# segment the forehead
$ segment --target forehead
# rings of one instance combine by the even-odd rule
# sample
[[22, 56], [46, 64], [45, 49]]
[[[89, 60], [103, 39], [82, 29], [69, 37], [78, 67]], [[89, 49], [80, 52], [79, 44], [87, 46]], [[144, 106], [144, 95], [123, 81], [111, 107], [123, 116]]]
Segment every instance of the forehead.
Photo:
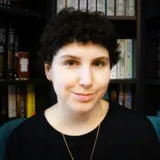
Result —
[[80, 58], [83, 57], [87, 58], [88, 57], [93, 58], [97, 58], [102, 56], [105, 57], [109, 58], [109, 53], [107, 49], [100, 45], [92, 43], [93, 42], [89, 42], [84, 44], [84, 43], [77, 42], [73, 42], [64, 46], [60, 49], [58, 51], [56, 55], [58, 57], [65, 57], [65, 55], [67, 55], [76, 56]]

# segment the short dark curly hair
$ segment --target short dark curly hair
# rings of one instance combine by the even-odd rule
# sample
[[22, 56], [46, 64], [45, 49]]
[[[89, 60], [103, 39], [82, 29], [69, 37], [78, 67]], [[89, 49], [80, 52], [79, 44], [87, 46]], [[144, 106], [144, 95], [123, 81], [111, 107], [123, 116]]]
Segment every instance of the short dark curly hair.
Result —
[[38, 52], [45, 63], [51, 64], [54, 56], [57, 52], [59, 49], [68, 44], [74, 42], [78, 42], [85, 43], [90, 42], [101, 45], [102, 46], [106, 48], [109, 52], [110, 61], [111, 67], [116, 64], [119, 59], [119, 54], [120, 54], [118, 50], [117, 38], [114, 29], [114, 25], [109, 21], [108, 21], [106, 16], [101, 12], [85, 12], [78, 10], [73, 9], [75, 8], [65, 8], [58, 13], [53, 20], [48, 23], [44, 29], [41, 40], [40, 41], [40, 47]]

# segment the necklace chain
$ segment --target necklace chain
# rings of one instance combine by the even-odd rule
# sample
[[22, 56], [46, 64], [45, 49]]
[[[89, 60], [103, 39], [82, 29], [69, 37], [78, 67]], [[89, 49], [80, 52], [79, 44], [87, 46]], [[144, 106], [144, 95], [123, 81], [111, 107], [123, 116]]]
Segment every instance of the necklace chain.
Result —
[[[96, 135], [95, 139], [92, 150], [90, 157], [90, 160], [92, 160], [95, 149], [99, 135], [100, 127], [100, 123], [99, 126], [98, 126]], [[70, 149], [66, 139], [63, 133], [62, 132], [62, 136], [66, 146], [69, 154], [71, 158], [71, 160], [75, 160], [75, 158], [74, 158], [72, 153]]]

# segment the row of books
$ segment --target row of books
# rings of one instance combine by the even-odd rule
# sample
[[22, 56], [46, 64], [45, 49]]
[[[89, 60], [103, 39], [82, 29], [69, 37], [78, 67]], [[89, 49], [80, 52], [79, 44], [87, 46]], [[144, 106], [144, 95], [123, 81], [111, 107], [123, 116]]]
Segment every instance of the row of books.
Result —
[[81, 10], [96, 11], [100, 11], [104, 13], [105, 15], [110, 16], [135, 16], [136, 12], [136, 0], [57, 0], [57, 14], [61, 9], [66, 8], [73, 7], [73, 8]]
[[123, 106], [124, 107], [131, 109], [133, 108], [133, 95], [131, 87], [128, 83], [127, 85], [120, 84], [117, 88], [117, 86], [112, 87], [114, 86], [109, 87], [109, 88], [104, 97], [104, 99], [112, 101], [117, 103]]
[[19, 39], [14, 28], [0, 28], [0, 79], [28, 79], [29, 77], [29, 52], [20, 51], [19, 46]]
[[9, 85], [8, 86], [8, 118], [23, 117], [29, 117], [35, 114], [36, 110], [35, 92], [35, 88], [34, 85], [30, 84], [26, 85], [19, 85], [11, 84]]
[[111, 74], [111, 79], [131, 79], [136, 78], [136, 39], [118, 39], [117, 42], [118, 40], [120, 54], [120, 58], [117, 64], [112, 67]]

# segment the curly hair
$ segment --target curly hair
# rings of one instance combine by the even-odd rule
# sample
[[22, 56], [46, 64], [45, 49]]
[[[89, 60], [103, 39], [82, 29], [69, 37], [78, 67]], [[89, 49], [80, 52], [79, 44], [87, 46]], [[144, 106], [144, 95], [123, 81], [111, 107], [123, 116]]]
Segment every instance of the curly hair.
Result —
[[68, 44], [74, 42], [79, 42], [84, 43], [91, 42], [102, 46], [108, 50], [109, 52], [110, 61], [111, 67], [117, 63], [119, 59], [119, 55], [120, 53], [118, 50], [118, 45], [116, 35], [114, 31], [114, 27], [112, 23], [108, 21], [106, 16], [101, 12], [85, 12], [78, 10], [73, 9], [75, 8], [65, 8], [58, 13], [53, 20], [48, 23], [44, 29], [41, 40], [40, 41], [40, 46], [39, 53], [44, 62], [50, 64], [52, 63], [52, 59], [59, 49]]

